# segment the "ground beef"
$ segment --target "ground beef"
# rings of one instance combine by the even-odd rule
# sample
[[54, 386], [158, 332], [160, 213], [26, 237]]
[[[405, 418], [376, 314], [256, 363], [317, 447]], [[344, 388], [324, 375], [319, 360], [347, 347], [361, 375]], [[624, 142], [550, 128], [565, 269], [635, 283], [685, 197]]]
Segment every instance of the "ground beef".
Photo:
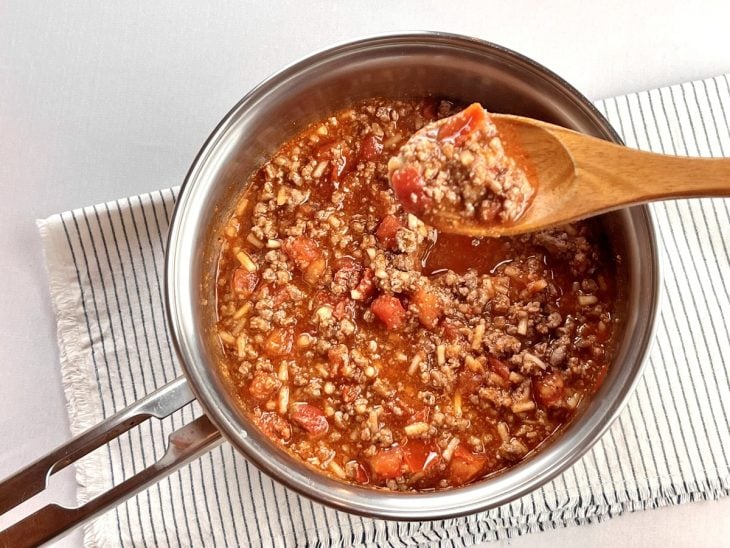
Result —
[[[311, 126], [286, 143], [241, 187], [245, 189], [222, 232], [218, 274], [218, 333], [224, 353], [220, 366], [231, 380], [242, 409], [269, 436], [297, 458], [341, 480], [393, 490], [417, 490], [460, 486], [519, 462], [569, 420], [600, 383], [610, 362], [615, 320], [613, 310], [615, 268], [596, 224], [586, 222], [515, 238], [477, 240], [438, 232], [404, 210], [388, 184], [388, 161], [414, 132], [438, 118], [456, 113], [460, 107], [447, 101], [374, 99], [357, 104]], [[475, 203], [494, 200], [494, 196], [476, 193]], [[512, 198], [496, 193], [502, 208]]]

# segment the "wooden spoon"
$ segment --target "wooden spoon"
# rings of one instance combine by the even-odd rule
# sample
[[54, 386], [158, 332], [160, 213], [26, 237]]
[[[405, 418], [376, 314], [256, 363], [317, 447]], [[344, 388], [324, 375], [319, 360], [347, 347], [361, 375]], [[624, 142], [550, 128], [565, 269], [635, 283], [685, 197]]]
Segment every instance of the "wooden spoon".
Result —
[[532, 167], [537, 179], [537, 190], [532, 201], [520, 218], [510, 224], [488, 223], [444, 212], [437, 212], [427, 220], [442, 231], [464, 234], [477, 237], [514, 235], [552, 227], [632, 205], [663, 199], [709, 196], [730, 196], [730, 158], [710, 159], [679, 157], [638, 151], [541, 121], [513, 115], [490, 114], [506, 143], [512, 140], [523, 151], [526, 164]]

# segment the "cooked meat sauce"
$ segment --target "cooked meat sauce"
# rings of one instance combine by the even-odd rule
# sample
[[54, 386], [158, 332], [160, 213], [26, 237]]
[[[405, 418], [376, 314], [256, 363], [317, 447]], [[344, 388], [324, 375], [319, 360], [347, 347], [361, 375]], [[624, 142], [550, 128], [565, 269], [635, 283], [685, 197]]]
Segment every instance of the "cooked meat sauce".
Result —
[[319, 471], [348, 482], [399, 491], [431, 490], [463, 485], [516, 464], [570, 421], [583, 400], [599, 387], [610, 361], [615, 321], [613, 310], [615, 258], [610, 256], [598, 225], [586, 222], [514, 238], [476, 240], [437, 232], [404, 210], [388, 184], [388, 161], [413, 133], [432, 121], [459, 112], [459, 106], [447, 101], [371, 99], [311, 125], [282, 147], [255, 173], [222, 232], [217, 279], [218, 334], [225, 354], [220, 366], [235, 387], [242, 408], [269, 438]]
[[425, 220], [437, 220], [439, 215], [449, 214], [455, 218], [475, 219], [487, 223], [512, 223], [517, 221], [527, 207], [534, 193], [534, 185], [529, 179], [525, 169], [514, 160], [514, 155], [506, 153], [503, 138], [489, 115], [480, 104], [474, 103], [457, 114], [428, 124], [414, 134], [388, 163], [391, 183], [396, 196], [402, 203], [404, 208]]

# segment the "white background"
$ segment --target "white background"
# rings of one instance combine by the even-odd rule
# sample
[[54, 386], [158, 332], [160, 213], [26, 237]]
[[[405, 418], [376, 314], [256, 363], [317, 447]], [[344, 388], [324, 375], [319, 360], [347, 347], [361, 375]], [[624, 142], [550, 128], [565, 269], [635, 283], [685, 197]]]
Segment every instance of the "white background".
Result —
[[[63, 210], [179, 184], [197, 150], [216, 123], [244, 93], [263, 78], [300, 57], [337, 42], [384, 31], [424, 29], [457, 32], [493, 41], [526, 54], [557, 72], [593, 99], [730, 72], [730, 2], [609, 1], [507, 1], [457, 2], [450, 0], [407, 2], [226, 2], [138, 1], [48, 2], [0, 0], [0, 372], [0, 478], [64, 441], [69, 435], [59, 373], [55, 331], [35, 220]], [[521, 537], [511, 545], [685, 546], [726, 544], [730, 536], [730, 499], [719, 502], [691, 504], [619, 517], [606, 523]], [[54, 498], [69, 502], [73, 496], [73, 476], [63, 473], [52, 485]], [[64, 546], [79, 546], [81, 535], [76, 532], [62, 540]]]

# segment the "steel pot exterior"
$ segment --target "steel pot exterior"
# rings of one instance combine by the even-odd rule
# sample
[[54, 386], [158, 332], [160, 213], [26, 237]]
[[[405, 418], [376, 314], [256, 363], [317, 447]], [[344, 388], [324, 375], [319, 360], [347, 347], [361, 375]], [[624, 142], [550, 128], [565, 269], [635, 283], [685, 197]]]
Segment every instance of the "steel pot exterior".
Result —
[[360, 99], [376, 96], [444, 96], [463, 101], [480, 101], [492, 111], [518, 114], [542, 119], [610, 140], [620, 140], [609, 124], [584, 97], [558, 76], [525, 57], [494, 44], [451, 34], [420, 32], [366, 38], [324, 50], [282, 70], [248, 93], [224, 118], [201, 149], [184, 182], [171, 224], [166, 258], [166, 300], [169, 324], [182, 366], [194, 392], [208, 417], [239, 452], [271, 477], [299, 493], [337, 509], [373, 517], [401, 520], [441, 519], [462, 515], [508, 503], [545, 483], [570, 466], [599, 439], [624, 406], [638, 379], [652, 339], [660, 288], [657, 245], [648, 207], [635, 207], [602, 217], [614, 253], [620, 256], [620, 338], [612, 366], [600, 390], [567, 428], [533, 456], [504, 472], [466, 487], [426, 493], [395, 493], [341, 483], [305, 465], [273, 444], [242, 414], [229, 390], [228, 380], [214, 367], [221, 351], [213, 330], [215, 321], [215, 273], [218, 248], [216, 232], [225, 221], [250, 175], [285, 141], [310, 122]]

